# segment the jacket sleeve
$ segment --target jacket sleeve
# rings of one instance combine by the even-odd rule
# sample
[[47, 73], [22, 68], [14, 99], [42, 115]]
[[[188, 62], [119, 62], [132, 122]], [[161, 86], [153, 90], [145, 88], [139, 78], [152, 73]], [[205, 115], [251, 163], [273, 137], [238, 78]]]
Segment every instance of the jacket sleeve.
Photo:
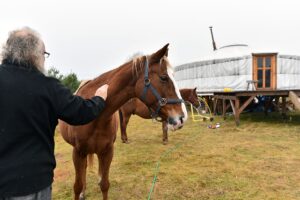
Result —
[[90, 122], [96, 118], [102, 112], [105, 107], [105, 103], [104, 99], [98, 96], [95, 96], [90, 99], [84, 99], [79, 96], [73, 95], [69, 89], [64, 86], [57, 80], [54, 84], [54, 95], [56, 111], [58, 118], [72, 125], [82, 125]]

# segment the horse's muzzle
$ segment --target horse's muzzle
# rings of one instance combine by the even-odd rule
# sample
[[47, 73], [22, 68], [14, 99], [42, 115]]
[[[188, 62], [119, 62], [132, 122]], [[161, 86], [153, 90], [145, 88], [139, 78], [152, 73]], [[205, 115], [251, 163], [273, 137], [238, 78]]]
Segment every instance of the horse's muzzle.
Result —
[[167, 121], [168, 123], [168, 129], [172, 130], [173, 131], [180, 129], [183, 127], [184, 122], [183, 118], [184, 120], [184, 115], [179, 115], [181, 116], [172, 117], [168, 117]]

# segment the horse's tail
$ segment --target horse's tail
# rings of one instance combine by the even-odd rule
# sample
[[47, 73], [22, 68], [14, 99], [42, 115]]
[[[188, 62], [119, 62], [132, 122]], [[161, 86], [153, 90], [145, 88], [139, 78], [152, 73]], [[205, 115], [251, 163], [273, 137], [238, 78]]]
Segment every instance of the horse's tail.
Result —
[[88, 154], [87, 157], [87, 164], [89, 168], [89, 170], [92, 170], [93, 169], [94, 159], [94, 154]]

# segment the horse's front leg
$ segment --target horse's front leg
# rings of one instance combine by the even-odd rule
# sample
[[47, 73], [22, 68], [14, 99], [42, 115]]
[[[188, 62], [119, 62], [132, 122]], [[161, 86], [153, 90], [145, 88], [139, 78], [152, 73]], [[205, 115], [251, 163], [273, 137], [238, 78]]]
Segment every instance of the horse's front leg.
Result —
[[108, 192], [110, 184], [109, 181], [109, 171], [111, 163], [113, 156], [113, 149], [114, 151], [113, 143], [112, 143], [102, 152], [97, 154], [99, 161], [99, 174], [101, 174], [101, 179], [99, 183], [101, 191], [102, 191], [103, 199], [103, 200], [107, 200], [108, 198]]
[[73, 150], [73, 160], [76, 176], [75, 174], [74, 192], [75, 196], [74, 197], [75, 200], [84, 200], [85, 198], [86, 179], [86, 174], [87, 160], [87, 156], [85, 155], [81, 155], [74, 147]]
[[162, 123], [163, 137], [163, 143], [165, 146], [168, 142], [168, 132], [167, 121], [163, 121]]
[[124, 113], [120, 108], [119, 112], [120, 118], [120, 123], [121, 135], [121, 139], [123, 143], [127, 143], [127, 144], [129, 143], [127, 135], [127, 127], [129, 120], [131, 116], [131, 114], [128, 115], [125, 111]]

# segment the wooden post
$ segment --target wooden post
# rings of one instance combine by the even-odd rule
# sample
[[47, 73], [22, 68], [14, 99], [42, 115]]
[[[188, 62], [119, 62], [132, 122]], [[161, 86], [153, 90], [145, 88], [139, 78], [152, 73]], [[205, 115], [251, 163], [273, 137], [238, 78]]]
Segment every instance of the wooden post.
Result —
[[287, 117], [286, 110], [286, 97], [282, 97], [282, 113], [283, 117]]
[[213, 103], [214, 101], [213, 105], [214, 103], [213, 108], [214, 108], [213, 111], [214, 115], [217, 115], [217, 105], [218, 99], [216, 98], [215, 97]]
[[238, 96], [237, 99], [235, 101], [235, 117], [236, 125], [239, 126], [240, 124], [240, 100]]
[[275, 106], [276, 104], [275, 109], [278, 113], [279, 111], [279, 97], [276, 96], [275, 99]]
[[208, 113], [209, 110], [208, 107], [212, 108], [211, 105], [211, 103], [209, 97], [203, 97], [207, 104], [207, 107], [205, 104], [205, 113]]
[[233, 112], [234, 117], [235, 115], [235, 107], [233, 101], [234, 100], [230, 100], [230, 104]]
[[268, 101], [265, 101], [264, 108], [264, 113], [266, 117], [268, 115], [268, 111], [272, 104], [272, 102], [274, 98], [273, 96], [270, 96], [270, 100], [269, 98]]
[[223, 99], [222, 104], [223, 107], [222, 112], [223, 118], [225, 121], [226, 117], [226, 99]]
[[245, 108], [250, 104], [255, 97], [256, 96], [252, 96], [250, 97], [249, 97], [247, 101], [245, 101], [241, 107], [240, 106], [239, 113], [242, 113]]

